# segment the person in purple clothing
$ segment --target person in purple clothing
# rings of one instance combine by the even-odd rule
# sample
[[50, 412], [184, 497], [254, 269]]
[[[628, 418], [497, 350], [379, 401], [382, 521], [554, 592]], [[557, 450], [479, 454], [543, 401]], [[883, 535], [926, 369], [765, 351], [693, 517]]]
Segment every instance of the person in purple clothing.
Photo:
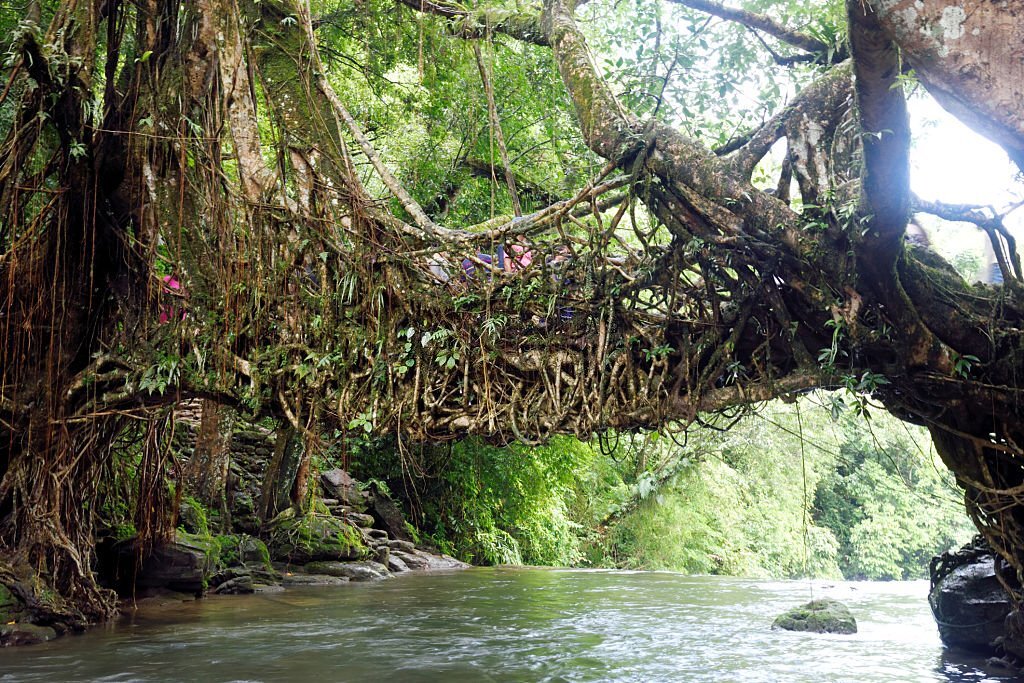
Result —
[[[503, 271], [507, 269], [507, 261], [504, 246], [499, 244], [497, 247], [495, 255], [480, 253], [476, 253], [476, 259], [482, 262], [495, 267]], [[471, 258], [466, 258], [462, 261], [463, 275], [463, 280], [474, 280], [476, 269], [476, 264]]]

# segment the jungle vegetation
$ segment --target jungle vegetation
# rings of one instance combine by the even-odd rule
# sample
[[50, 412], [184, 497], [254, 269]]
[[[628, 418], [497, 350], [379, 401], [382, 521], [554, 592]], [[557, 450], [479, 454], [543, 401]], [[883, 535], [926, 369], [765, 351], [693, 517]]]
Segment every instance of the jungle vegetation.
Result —
[[[879, 412], [869, 419], [850, 413], [832, 416], [833, 396], [817, 393], [792, 404], [772, 403], [751, 414], [742, 414], [723, 432], [726, 422], [691, 431], [684, 440], [656, 432], [609, 436], [586, 443], [571, 437], [555, 437], [543, 446], [493, 446], [473, 438], [416, 453], [421, 468], [410, 478], [390, 441], [368, 441], [349, 455], [352, 471], [386, 486], [405, 506], [424, 540], [465, 561], [481, 564], [523, 564], [622, 568], [777, 578], [810, 577], [885, 580], [926, 578], [931, 557], [967, 542], [976, 531], [963, 510], [962, 491], [937, 456], [925, 430]], [[328, 457], [321, 467], [339, 464]]]
[[[967, 512], [1011, 569], [1024, 571], [1023, 432], [1016, 376], [1021, 363], [1021, 265], [1001, 211], [919, 200], [908, 189], [906, 91], [920, 87], [1024, 166], [1024, 114], [1017, 3], [971, 0], [953, 6], [938, 0], [755, 0], [728, 6], [709, 0], [614, 0], [462, 3], [452, 0], [27, 0], [0, 4], [6, 48], [0, 122], [0, 583], [31, 573], [33, 608], [72, 624], [101, 620], [114, 612], [114, 596], [97, 585], [92, 569], [93, 535], [106, 509], [125, 500], [141, 538], [156, 543], [168, 532], [178, 476], [221, 490], [227, 473], [217, 425], [226, 409], [281, 422], [281, 447], [267, 480], [276, 505], [304, 506], [323, 433], [392, 435], [404, 468], [420, 467], [418, 446], [464, 438], [535, 446], [565, 433], [587, 440], [653, 428], [673, 432], [772, 397], [837, 387], [855, 411], [869, 394], [896, 417], [927, 429], [942, 460], [964, 488]], [[914, 211], [972, 223], [989, 237], [1003, 277], [999, 287], [968, 283], [943, 257], [903, 240]], [[202, 453], [182, 473], [171, 466], [172, 406], [188, 397], [205, 401]], [[493, 264], [513, 244], [533, 255], [529, 266], [508, 273]], [[856, 494], [857, 481], [835, 481], [830, 490]]]

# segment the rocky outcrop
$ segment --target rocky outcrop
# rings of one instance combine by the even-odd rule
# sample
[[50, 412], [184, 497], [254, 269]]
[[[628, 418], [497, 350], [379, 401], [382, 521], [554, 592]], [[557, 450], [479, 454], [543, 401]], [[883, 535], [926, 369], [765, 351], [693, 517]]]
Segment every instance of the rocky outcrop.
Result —
[[[1024, 656], [1024, 637], [1012, 627], [1021, 620], [996, 573], [1000, 568], [991, 548], [979, 536], [959, 550], [948, 552], [933, 558], [930, 568], [931, 582], [929, 601], [943, 644], [986, 654], [1012, 654], [1019, 658]], [[1012, 581], [1011, 572], [1003, 572], [1003, 581]]]
[[137, 551], [133, 540], [125, 543], [120, 550], [122, 567], [128, 567], [128, 584], [141, 589], [154, 588], [164, 588], [185, 593], [200, 593], [208, 587], [208, 579], [217, 569], [220, 563], [220, 548], [214, 538], [179, 531], [171, 541], [155, 548], [142, 559], [141, 565], [136, 563]]
[[[210, 589], [221, 593], [260, 590], [260, 582], [271, 580], [254, 571], [254, 563], [269, 567], [272, 561], [284, 572], [278, 581], [286, 585], [334, 584], [413, 570], [440, 570], [462, 568], [468, 565], [417, 546], [399, 505], [375, 481], [366, 486], [341, 467], [326, 470], [316, 479], [319, 489], [308, 514], [297, 515], [290, 508], [265, 525], [258, 519], [262, 493], [261, 483], [274, 449], [274, 433], [264, 427], [238, 422], [232, 436], [227, 498], [233, 536], [218, 536], [217, 558], [204, 577]], [[193, 539], [189, 549], [176, 544], [164, 552], [174, 555], [173, 585], [180, 590], [198, 585], [199, 557], [188, 558], [189, 553], [200, 550]], [[194, 538], [209, 536], [215, 522], [186, 495], [179, 511], [178, 524]], [[187, 458], [194, 442], [200, 412], [197, 405], [183, 404], [176, 412], [181, 427], [178, 447], [183, 458]], [[155, 584], [168, 578], [156, 574], [147, 579]], [[316, 572], [317, 563], [330, 567], [330, 571]], [[340, 567], [340, 563], [356, 563], [351, 571]], [[363, 571], [370, 565], [374, 572]], [[264, 547], [257, 537], [267, 541]]]
[[375, 526], [387, 532], [391, 538], [406, 541], [412, 541], [413, 539], [403, 514], [393, 499], [384, 493], [377, 486], [371, 486], [368, 511], [375, 521]]
[[362, 490], [357, 481], [345, 470], [336, 468], [322, 473], [320, 479], [320, 484], [326, 498], [337, 500], [342, 505], [348, 506], [357, 511], [361, 511], [365, 509], [369, 496], [368, 492]]
[[[351, 582], [380, 580], [406, 571], [460, 569], [469, 565], [417, 546], [399, 507], [380, 487], [366, 487], [342, 469], [329, 470], [319, 477], [320, 495], [313, 496], [310, 513], [298, 515], [288, 508], [269, 524], [262, 524], [257, 513], [260, 508], [261, 483], [273, 450], [273, 432], [255, 424], [237, 428], [232, 435], [226, 510], [208, 511], [184, 489], [174, 521], [177, 530], [169, 540], [150, 549], [138, 540], [130, 523], [111, 527], [98, 539], [96, 571], [105, 588], [114, 588], [126, 600], [125, 609], [140, 599], [165, 605], [198, 598], [207, 593], [234, 594], [277, 591], [289, 586], [339, 586]], [[39, 643], [85, 626], [79, 612], [63, 621], [51, 617], [64, 614], [59, 606], [47, 606], [47, 619], [36, 618], [37, 606], [47, 598], [32, 592], [30, 582], [0, 559], [0, 646]], [[186, 403], [177, 412], [176, 448], [182, 460], [189, 458], [200, 414]], [[233, 532], [215, 535], [215, 529]]]
[[788, 611], [776, 618], [772, 625], [772, 629], [821, 633], [854, 634], [858, 631], [856, 622], [846, 605], [838, 601], [828, 598], [813, 600], [801, 606]]

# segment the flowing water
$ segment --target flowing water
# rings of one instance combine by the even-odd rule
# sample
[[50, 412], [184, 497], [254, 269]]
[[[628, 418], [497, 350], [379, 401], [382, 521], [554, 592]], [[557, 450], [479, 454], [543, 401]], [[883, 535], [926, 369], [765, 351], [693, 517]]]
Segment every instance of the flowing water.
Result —
[[[136, 614], [109, 626], [37, 646], [0, 650], [0, 681], [240, 681], [365, 682], [589, 681], [884, 682], [1009, 680], [981, 670], [983, 662], [944, 652], [926, 604], [926, 583], [769, 582], [719, 577], [692, 577], [669, 573], [497, 568], [438, 574], [405, 575], [384, 582], [288, 590], [282, 593], [211, 598]], [[858, 621], [859, 633], [852, 636], [801, 634], [769, 629], [774, 616], [815, 596], [844, 600]]]

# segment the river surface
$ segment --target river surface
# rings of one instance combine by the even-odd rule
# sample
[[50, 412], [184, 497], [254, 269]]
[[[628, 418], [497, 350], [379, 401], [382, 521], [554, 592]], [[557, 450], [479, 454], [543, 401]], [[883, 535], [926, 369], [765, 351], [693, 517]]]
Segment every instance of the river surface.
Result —
[[[983, 662], [943, 651], [926, 603], [927, 583], [770, 582], [720, 577], [696, 577], [666, 573], [494, 568], [447, 573], [405, 575], [381, 582], [317, 588], [293, 588], [281, 593], [213, 598], [142, 611], [111, 625], [37, 646], [0, 650], [0, 681], [146, 681], [295, 681], [317, 683], [352, 682], [620, 681], [851, 682], [960, 682], [1015, 680], [982, 671]], [[860, 625], [854, 636], [800, 634], [769, 629], [776, 615], [813, 597], [834, 597], [847, 603]]]

